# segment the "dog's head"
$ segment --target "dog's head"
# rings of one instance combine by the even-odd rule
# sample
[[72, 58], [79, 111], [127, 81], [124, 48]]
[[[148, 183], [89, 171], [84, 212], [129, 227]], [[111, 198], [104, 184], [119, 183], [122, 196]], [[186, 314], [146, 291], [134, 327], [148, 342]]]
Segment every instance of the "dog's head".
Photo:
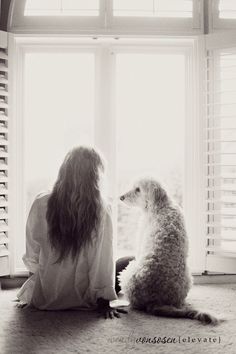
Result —
[[130, 206], [134, 206], [142, 208], [142, 209], [159, 208], [165, 205], [168, 200], [168, 197], [166, 192], [159, 182], [152, 178], [143, 178], [134, 183], [134, 185], [131, 190], [120, 197], [120, 200]]

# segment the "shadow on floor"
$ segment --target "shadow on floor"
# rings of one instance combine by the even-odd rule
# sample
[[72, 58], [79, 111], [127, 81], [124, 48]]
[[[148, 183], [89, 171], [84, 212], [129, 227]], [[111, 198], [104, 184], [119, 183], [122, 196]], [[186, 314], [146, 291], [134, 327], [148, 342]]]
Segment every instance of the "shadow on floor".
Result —
[[[15, 308], [9, 319], [8, 317], [8, 324], [5, 328], [4, 354], [8, 354], [17, 353], [23, 354], [26, 353], [34, 353], [47, 352], [47, 348], [53, 348], [53, 352], [64, 353], [68, 347], [68, 341], [73, 340], [74, 343], [69, 346], [73, 348], [72, 352], [76, 353], [80, 353], [79, 349], [81, 337], [86, 342], [85, 337], [90, 342], [94, 329], [101, 320], [96, 312], [72, 311], [39, 311], [28, 308], [23, 309]], [[78, 340], [78, 348], [76, 348], [76, 343]]]
[[[226, 315], [227, 321], [216, 327], [202, 325], [197, 321], [150, 316], [144, 313], [131, 310], [128, 315], [124, 315], [120, 319], [110, 320], [104, 320], [95, 312], [70, 310], [66, 311], [40, 311], [32, 309], [22, 309], [16, 308], [16, 304], [11, 301], [15, 298], [16, 290], [0, 291], [0, 354], [66, 354], [70, 353], [83, 354], [89, 353], [96, 354], [111, 354], [142, 353], [154, 354], [158, 353], [167, 354], [181, 354], [185, 353], [198, 354], [235, 354], [236, 342], [235, 332], [236, 328], [236, 309], [235, 304], [236, 284], [224, 285], [203, 285], [193, 286], [188, 298], [189, 302], [197, 308], [221, 315]], [[134, 342], [137, 338], [154, 338], [156, 337], [168, 337], [181, 338], [181, 342], [169, 345], [148, 343], [142, 344]], [[213, 343], [208, 340], [216, 337], [217, 342]], [[188, 338], [196, 340], [194, 342], [185, 342]], [[201, 338], [201, 344], [196, 341]]]

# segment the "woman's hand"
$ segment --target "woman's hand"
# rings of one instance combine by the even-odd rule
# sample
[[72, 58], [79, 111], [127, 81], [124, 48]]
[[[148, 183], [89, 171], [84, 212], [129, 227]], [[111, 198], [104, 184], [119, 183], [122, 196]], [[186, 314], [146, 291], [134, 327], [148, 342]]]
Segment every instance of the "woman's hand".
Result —
[[27, 303], [26, 303], [22, 301], [17, 300], [16, 303], [17, 301], [16, 306], [18, 308], [23, 308], [27, 307]]
[[112, 319], [116, 317], [116, 318], [120, 318], [120, 313], [122, 313], [126, 314], [129, 312], [125, 310], [120, 308], [114, 308], [110, 307], [109, 302], [109, 300], [104, 300], [106, 299], [99, 298], [97, 301], [98, 307], [98, 311], [105, 319], [109, 318]]

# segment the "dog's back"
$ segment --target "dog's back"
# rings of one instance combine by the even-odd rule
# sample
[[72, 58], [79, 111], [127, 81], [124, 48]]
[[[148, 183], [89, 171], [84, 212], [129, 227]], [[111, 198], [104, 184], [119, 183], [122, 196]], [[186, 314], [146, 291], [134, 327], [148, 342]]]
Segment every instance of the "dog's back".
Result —
[[143, 239], [145, 240], [140, 257], [136, 261], [132, 261], [125, 270], [121, 273], [120, 278], [121, 288], [128, 297], [132, 307], [149, 312], [155, 315], [173, 317], [184, 317], [198, 320], [206, 323], [217, 323], [217, 320], [212, 316], [208, 314], [199, 312], [185, 305], [185, 299], [191, 286], [191, 277], [187, 266], [188, 242], [183, 216], [179, 207], [175, 206], [159, 183], [152, 179], [143, 179], [135, 184], [133, 189], [120, 198], [129, 205], [139, 206], [143, 211]]
[[[186, 233], [183, 224], [183, 219], [178, 209], [170, 205], [159, 212], [155, 215], [146, 215], [146, 221], [144, 218], [144, 223], [146, 223], [146, 229], [145, 240], [141, 257], [137, 260], [136, 265], [137, 269], [126, 288], [124, 278], [121, 277], [121, 284], [130, 294], [130, 299], [134, 307], [144, 307], [151, 302], [160, 305], [170, 305], [181, 306], [189, 290], [191, 284], [191, 280], [189, 274], [186, 263], [187, 249], [187, 242]], [[127, 271], [133, 273], [134, 269], [128, 267]], [[135, 291], [136, 295], [132, 296]], [[178, 225], [177, 229], [175, 225]]]

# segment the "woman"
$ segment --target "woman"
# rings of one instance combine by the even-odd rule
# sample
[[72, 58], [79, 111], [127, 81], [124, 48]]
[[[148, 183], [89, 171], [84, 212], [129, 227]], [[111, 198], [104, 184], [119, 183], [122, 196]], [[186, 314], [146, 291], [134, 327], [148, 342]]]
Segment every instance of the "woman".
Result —
[[34, 201], [29, 214], [26, 229], [26, 253], [23, 257], [24, 263], [32, 275], [23, 285], [18, 294], [18, 298], [21, 302], [43, 310], [52, 310], [74, 308], [98, 309], [106, 317], [119, 317], [119, 312], [126, 312], [123, 310], [110, 308], [109, 301], [117, 299], [115, 288], [115, 270], [113, 258], [113, 242], [111, 212], [101, 192], [102, 186], [102, 176], [104, 172], [104, 163], [98, 153], [93, 148], [77, 147], [68, 153], [59, 171], [57, 180], [51, 193], [39, 195]]

